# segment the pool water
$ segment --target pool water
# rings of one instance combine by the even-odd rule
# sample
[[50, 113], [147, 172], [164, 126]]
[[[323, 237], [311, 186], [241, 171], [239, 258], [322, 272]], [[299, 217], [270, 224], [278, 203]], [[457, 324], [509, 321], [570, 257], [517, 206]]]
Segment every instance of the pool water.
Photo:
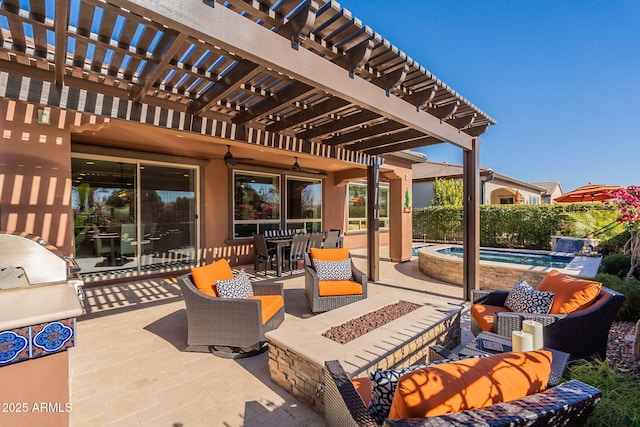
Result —
[[[523, 252], [518, 252], [504, 251], [489, 249], [480, 249], [480, 260], [510, 263], [544, 267], [561, 268], [565, 268], [573, 259], [573, 257], [542, 254]], [[463, 248], [452, 247], [438, 250], [439, 253], [455, 256], [463, 258]]]

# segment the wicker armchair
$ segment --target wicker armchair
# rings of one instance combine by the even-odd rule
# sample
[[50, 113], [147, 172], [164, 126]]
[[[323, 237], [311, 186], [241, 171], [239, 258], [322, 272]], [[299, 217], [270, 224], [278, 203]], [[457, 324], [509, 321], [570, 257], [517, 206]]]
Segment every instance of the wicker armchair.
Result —
[[[262, 314], [261, 301], [257, 299], [244, 299], [213, 297], [201, 293], [194, 284], [191, 274], [186, 274], [176, 279], [182, 291], [187, 309], [188, 326], [187, 351], [202, 351], [211, 352], [221, 357], [230, 358], [244, 357], [256, 354], [267, 349], [265, 333], [277, 328], [284, 321], [284, 306], [271, 317], [266, 323], [262, 325]], [[252, 283], [254, 295], [280, 295], [284, 297], [282, 284], [260, 284]]]
[[327, 311], [367, 298], [367, 286], [368, 280], [367, 275], [356, 268], [351, 260], [351, 269], [353, 276], [353, 280], [361, 284], [363, 293], [352, 295], [319, 296], [319, 278], [314, 268], [310, 253], [305, 253], [305, 293], [311, 307], [311, 311], [315, 313]]
[[[469, 425], [498, 426], [547, 426], [551, 425], [582, 426], [601, 397], [601, 391], [576, 379], [538, 393], [506, 403], [498, 403], [484, 408], [431, 417], [404, 419], [387, 419], [383, 426], [407, 426], [436, 427]], [[367, 426], [374, 427], [378, 426], [353, 384], [338, 361], [334, 360], [325, 362], [324, 377], [324, 400], [325, 422], [328, 427]]]
[[[573, 359], [599, 357], [605, 360], [609, 330], [615, 318], [617, 312], [624, 300], [625, 296], [619, 292], [603, 287], [593, 303], [584, 309], [568, 314], [538, 314], [516, 313], [508, 311], [494, 313], [494, 330], [490, 331], [506, 337], [511, 337], [512, 330], [522, 330], [522, 321], [528, 319], [534, 320], [543, 324], [544, 346], [569, 353]], [[472, 290], [472, 303], [503, 307], [509, 291], [501, 290]], [[471, 322], [472, 332], [476, 335], [483, 331], [472, 315]]]

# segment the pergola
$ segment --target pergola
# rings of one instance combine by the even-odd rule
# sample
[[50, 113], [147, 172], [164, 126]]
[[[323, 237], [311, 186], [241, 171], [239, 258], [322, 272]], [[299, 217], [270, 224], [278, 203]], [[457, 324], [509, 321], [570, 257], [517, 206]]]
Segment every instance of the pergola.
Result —
[[288, 0], [183, 0], [179, 1], [143, 0], [28, 0], [3, 0], [0, 4], [0, 96], [94, 114], [103, 117], [121, 119], [360, 164], [367, 167], [370, 226], [368, 230], [369, 275], [375, 280], [378, 276], [377, 211], [380, 155], [440, 143], [452, 143], [464, 152], [465, 296], [477, 283], [479, 235], [479, 190], [478, 137], [495, 121], [335, 2]]

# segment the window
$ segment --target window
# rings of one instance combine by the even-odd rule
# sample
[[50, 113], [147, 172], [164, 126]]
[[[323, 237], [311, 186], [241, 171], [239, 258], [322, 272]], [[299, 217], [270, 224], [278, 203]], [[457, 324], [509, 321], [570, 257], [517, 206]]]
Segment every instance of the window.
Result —
[[251, 237], [253, 233], [259, 234], [268, 229], [280, 229], [280, 190], [279, 175], [263, 174], [246, 171], [233, 171], [234, 197], [234, 222], [233, 226], [234, 238], [242, 238]]
[[305, 229], [309, 232], [318, 232], [322, 231], [322, 180], [308, 179], [298, 177], [286, 177], [286, 183], [287, 223], [286, 227], [290, 229]]
[[512, 197], [507, 197], [505, 198], [501, 197], [500, 200], [500, 204], [514, 204], [514, 198]]
[[537, 197], [535, 197], [531, 196], [533, 197], [529, 197], [529, 204], [540, 204], [540, 199]]
[[[367, 184], [351, 183], [348, 186], [348, 231], [363, 230], [367, 229]], [[379, 193], [379, 227], [382, 229], [387, 229], [389, 224], [388, 211], [389, 188], [381, 186]]]

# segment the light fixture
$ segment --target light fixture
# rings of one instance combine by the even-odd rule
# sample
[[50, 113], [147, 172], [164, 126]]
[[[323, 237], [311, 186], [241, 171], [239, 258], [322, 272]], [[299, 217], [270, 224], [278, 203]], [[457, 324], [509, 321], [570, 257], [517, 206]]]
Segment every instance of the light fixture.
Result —
[[47, 109], [38, 109], [38, 117], [37, 122], [42, 125], [50, 125], [50, 115], [51, 111]]

